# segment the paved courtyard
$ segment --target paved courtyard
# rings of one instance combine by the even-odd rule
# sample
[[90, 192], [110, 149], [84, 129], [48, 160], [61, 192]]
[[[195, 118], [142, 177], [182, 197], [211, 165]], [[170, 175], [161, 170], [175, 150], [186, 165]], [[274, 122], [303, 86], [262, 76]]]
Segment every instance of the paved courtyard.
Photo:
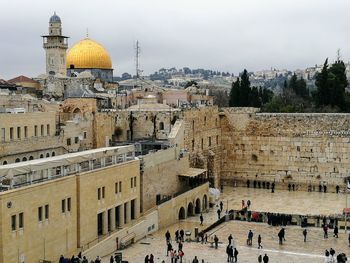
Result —
[[[350, 256], [350, 250], [344, 230], [340, 230], [339, 238], [334, 238], [331, 231], [328, 239], [323, 239], [323, 232], [321, 228], [308, 228], [307, 242], [303, 242], [302, 228], [298, 226], [286, 226], [286, 242], [279, 246], [277, 234], [280, 228], [270, 226], [265, 223], [259, 223], [240, 221], [228, 221], [207, 234], [218, 236], [221, 243], [217, 250], [208, 245], [195, 242], [185, 242], [183, 249], [185, 256], [183, 262], [191, 262], [194, 256], [211, 263], [216, 262], [227, 262], [226, 252], [227, 238], [230, 233], [234, 236], [234, 242], [239, 252], [238, 262], [257, 262], [257, 255], [267, 253], [270, 258], [270, 262], [307, 263], [318, 263], [324, 262], [324, 251], [332, 247], [338, 252], [344, 252]], [[284, 213], [321, 215], [332, 214], [339, 214], [345, 205], [345, 195], [332, 193], [275, 191], [272, 195], [269, 190], [264, 189], [230, 188], [226, 187], [220, 199], [224, 202], [224, 211], [228, 203], [228, 209], [240, 209], [242, 200], [250, 199], [252, 203], [252, 210]], [[155, 257], [155, 262], [171, 262], [169, 257], [166, 257], [165, 235], [166, 229], [162, 229], [122, 251], [124, 260], [134, 263], [144, 262], [145, 255], [152, 253]], [[168, 228], [173, 238], [176, 229], [191, 230], [193, 235], [195, 226], [202, 230], [217, 219], [216, 208], [210, 209], [209, 213], [204, 214], [204, 226], [200, 226], [198, 216], [188, 218]], [[254, 233], [253, 246], [249, 247], [245, 244], [248, 232], [251, 228]], [[257, 249], [257, 235], [261, 233], [263, 249]], [[109, 262], [109, 257], [105, 257], [103, 262]], [[177, 250], [177, 244], [173, 243], [175, 249]]]

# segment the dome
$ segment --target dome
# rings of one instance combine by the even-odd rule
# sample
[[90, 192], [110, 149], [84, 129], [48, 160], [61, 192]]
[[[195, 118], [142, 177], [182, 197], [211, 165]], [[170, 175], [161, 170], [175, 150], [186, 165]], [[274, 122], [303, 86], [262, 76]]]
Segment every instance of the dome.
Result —
[[56, 13], [55, 11], [53, 17], [52, 15], [49, 21], [50, 23], [54, 23], [57, 22], [61, 23], [61, 21], [60, 17], [56, 15]]
[[108, 53], [104, 47], [100, 44], [93, 40], [87, 38], [80, 41], [73, 46], [68, 50], [66, 61], [67, 70], [73, 65], [77, 69], [112, 69], [112, 64], [111, 59]]

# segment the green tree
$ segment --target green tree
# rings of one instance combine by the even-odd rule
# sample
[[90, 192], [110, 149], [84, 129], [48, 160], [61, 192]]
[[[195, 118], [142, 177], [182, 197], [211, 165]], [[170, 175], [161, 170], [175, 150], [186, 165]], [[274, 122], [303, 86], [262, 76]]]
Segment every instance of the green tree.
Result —
[[230, 93], [229, 106], [232, 107], [239, 107], [240, 105], [240, 100], [239, 102], [240, 97], [240, 93], [239, 95], [240, 89], [240, 81], [238, 77], [236, 81], [232, 83], [232, 85]]
[[241, 76], [240, 86], [239, 93], [239, 97], [240, 105], [241, 107], [245, 107], [249, 106], [249, 94], [251, 90], [250, 87], [250, 83], [248, 73], [246, 69], [245, 68]]
[[315, 84], [317, 86], [317, 90], [315, 95], [316, 103], [317, 107], [328, 105], [329, 103], [329, 98], [330, 94], [328, 84], [328, 57], [325, 61], [321, 72], [316, 75], [316, 79]]
[[193, 86], [198, 87], [199, 87], [198, 83], [196, 82], [197, 81], [192, 80], [188, 81], [185, 85], [185, 88]]
[[261, 99], [259, 95], [259, 92], [257, 87], [252, 87], [249, 93], [249, 106], [254, 107], [261, 107]]

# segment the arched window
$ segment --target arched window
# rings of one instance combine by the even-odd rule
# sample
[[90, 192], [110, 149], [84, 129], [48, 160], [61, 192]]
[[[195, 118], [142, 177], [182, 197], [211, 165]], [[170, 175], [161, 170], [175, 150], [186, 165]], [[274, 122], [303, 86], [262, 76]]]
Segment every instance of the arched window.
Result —
[[20, 159], [18, 157], [15, 161], [16, 163], [20, 162]]
[[8, 164], [6, 160], [4, 162], [3, 160], [3, 165], [7, 165]]
[[55, 156], [55, 152], [52, 152], [52, 156]]
[[159, 128], [160, 130], [164, 130], [164, 123], [162, 122], [159, 123]]
[[31, 157], [30, 155], [29, 160], [33, 160], [34, 159], [32, 155]]
[[24, 157], [23, 156], [22, 161], [27, 161], [27, 159], [28, 158]]
[[40, 158], [44, 158], [44, 155], [42, 154], [40, 154]]
[[46, 155], [46, 158], [51, 156], [50, 155], [48, 152]]

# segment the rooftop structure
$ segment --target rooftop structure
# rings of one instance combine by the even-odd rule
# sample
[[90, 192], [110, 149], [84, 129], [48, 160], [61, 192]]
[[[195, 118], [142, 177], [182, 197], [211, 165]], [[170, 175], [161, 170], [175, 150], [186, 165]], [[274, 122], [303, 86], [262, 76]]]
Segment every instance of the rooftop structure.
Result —
[[28, 161], [0, 166], [0, 174], [1, 190], [16, 188], [58, 178], [61, 177], [83, 172], [89, 171], [135, 159], [134, 150], [134, 146], [122, 146], [118, 147], [109, 147], [68, 154], [47, 158]]

